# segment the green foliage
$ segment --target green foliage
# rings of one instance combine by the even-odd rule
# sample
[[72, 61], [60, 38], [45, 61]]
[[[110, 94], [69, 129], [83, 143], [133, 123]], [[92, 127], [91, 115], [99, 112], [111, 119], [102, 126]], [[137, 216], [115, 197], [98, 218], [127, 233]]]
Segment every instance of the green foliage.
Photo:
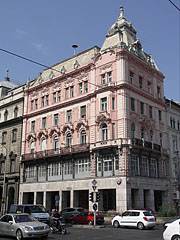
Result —
[[163, 204], [163, 205], [159, 207], [159, 210], [156, 216], [161, 217], [172, 217], [177, 216], [177, 213], [175, 209], [170, 206], [166, 204]]

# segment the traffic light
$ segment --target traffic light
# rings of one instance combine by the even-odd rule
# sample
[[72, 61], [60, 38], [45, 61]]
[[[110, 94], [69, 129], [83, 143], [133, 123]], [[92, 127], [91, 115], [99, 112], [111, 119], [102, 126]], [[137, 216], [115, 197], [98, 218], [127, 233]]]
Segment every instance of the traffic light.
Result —
[[96, 202], [99, 202], [100, 200], [100, 192], [96, 192]]
[[90, 193], [89, 194], [89, 201], [93, 202], [94, 200], [94, 193], [92, 192]]

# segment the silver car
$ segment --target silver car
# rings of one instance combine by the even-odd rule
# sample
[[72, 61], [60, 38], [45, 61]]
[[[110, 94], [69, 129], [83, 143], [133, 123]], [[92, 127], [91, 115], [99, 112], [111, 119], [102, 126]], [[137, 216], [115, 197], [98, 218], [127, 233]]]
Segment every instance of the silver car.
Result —
[[27, 238], [42, 237], [47, 238], [48, 235], [50, 231], [49, 226], [46, 224], [38, 221], [34, 219], [31, 215], [27, 214], [6, 214], [0, 218], [0, 235], [16, 237], [17, 240], [22, 240], [23, 238]]

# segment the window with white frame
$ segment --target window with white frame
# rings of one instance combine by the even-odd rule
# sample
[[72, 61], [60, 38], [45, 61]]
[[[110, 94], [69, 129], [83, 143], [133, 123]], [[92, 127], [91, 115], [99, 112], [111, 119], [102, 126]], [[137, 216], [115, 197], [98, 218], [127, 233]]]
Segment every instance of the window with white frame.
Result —
[[104, 161], [104, 172], [110, 172], [108, 171], [112, 172], [113, 167], [112, 169], [113, 165], [112, 164], [112, 157], [109, 155], [106, 156], [105, 155], [103, 159]]
[[165, 176], [167, 175], [166, 162], [167, 161], [163, 160], [161, 161], [162, 171], [162, 175]]
[[72, 110], [68, 110], [66, 114], [66, 120], [67, 122], [71, 122], [72, 120]]
[[45, 100], [44, 96], [42, 96], [41, 101], [41, 107], [44, 107], [45, 105]]
[[150, 176], [153, 177], [158, 177], [157, 161], [157, 159], [152, 158], [151, 157], [150, 162], [149, 166], [150, 164], [149, 168], [150, 172], [149, 170], [150, 173]]
[[46, 150], [46, 139], [42, 139], [41, 144], [41, 150], [44, 151]]
[[141, 128], [141, 139], [144, 139], [145, 141], [145, 129], [143, 128]]
[[43, 117], [42, 120], [42, 129], [46, 128], [46, 117]]
[[34, 153], [35, 149], [35, 142], [33, 140], [30, 144], [30, 153]]
[[79, 84], [79, 95], [82, 95], [83, 93], [83, 86], [82, 82], [80, 83]]
[[135, 124], [133, 122], [131, 125], [131, 138], [134, 139], [135, 137]]
[[161, 95], [160, 91], [161, 91], [160, 87], [157, 87], [157, 96], [159, 99]]
[[35, 121], [31, 121], [31, 132], [34, 132], [35, 130]]
[[108, 131], [107, 126], [104, 122], [102, 125], [101, 123], [101, 141], [104, 141], [108, 139]]
[[99, 110], [103, 111], [107, 111], [107, 97], [103, 97], [105, 98], [101, 98], [100, 102], [101, 100], [101, 109]]
[[53, 163], [52, 163], [48, 165], [48, 177], [59, 176], [61, 175], [61, 164], [57, 162]]
[[81, 106], [80, 109], [80, 117], [81, 119], [85, 119], [86, 117], [86, 106]]
[[115, 123], [112, 123], [112, 139], [115, 139]]
[[75, 161], [75, 174], [89, 173], [90, 171], [90, 159], [86, 158], [84, 159], [79, 159]]
[[25, 176], [27, 180], [29, 179], [33, 179], [37, 177], [37, 167], [33, 165], [32, 166], [28, 166], [25, 170]]
[[2, 144], [6, 144], [7, 138], [7, 132], [2, 132]]
[[87, 93], [88, 91], [88, 81], [85, 81], [84, 84], [84, 92]]
[[38, 177], [41, 178], [45, 178], [46, 176], [46, 165], [42, 164], [43, 165], [39, 165], [38, 168]]
[[64, 164], [64, 174], [67, 175], [72, 175], [73, 171], [73, 168], [72, 161], [66, 161]]
[[154, 135], [153, 130], [150, 130], [150, 142], [152, 142], [153, 144], [154, 140]]
[[115, 171], [118, 171], [119, 169], [119, 157], [117, 156], [116, 155], [114, 161], [115, 167]]
[[140, 175], [143, 176], [149, 176], [149, 169], [148, 162], [148, 158], [144, 156], [142, 156], [142, 158], [140, 162]]
[[53, 148], [56, 152], [57, 151], [59, 146], [57, 145], [59, 145], [58, 142], [58, 137], [56, 136], [54, 136], [53, 141]]
[[68, 133], [66, 137], [66, 147], [71, 147], [72, 143], [72, 137], [71, 133]]
[[74, 97], [74, 86], [71, 86], [70, 89], [70, 98]]
[[134, 80], [134, 73], [130, 71], [129, 76], [130, 83], [133, 84]]
[[11, 159], [10, 162], [10, 171], [11, 173], [15, 172], [15, 159]]
[[82, 130], [80, 134], [80, 144], [82, 145], [86, 144], [86, 131], [84, 130]]
[[17, 129], [13, 129], [12, 132], [12, 142], [16, 142], [17, 138]]
[[134, 176], [138, 176], [139, 174], [139, 157], [136, 155], [131, 155], [131, 167], [132, 175]]
[[5, 161], [0, 161], [0, 173], [3, 174], [4, 174], [5, 168]]
[[55, 91], [53, 94], [53, 103], [56, 103], [57, 101], [57, 96], [55, 95], [57, 95]]
[[105, 74], [102, 74], [101, 77], [101, 83], [103, 86], [106, 82], [106, 79]]
[[57, 93], [57, 102], [60, 102], [61, 100], [61, 93], [60, 89]]
[[54, 114], [54, 126], [57, 126], [58, 124], [59, 118], [58, 113], [56, 114]]
[[108, 82], [111, 83], [112, 81], [112, 72], [108, 72], [107, 77], [108, 75]]

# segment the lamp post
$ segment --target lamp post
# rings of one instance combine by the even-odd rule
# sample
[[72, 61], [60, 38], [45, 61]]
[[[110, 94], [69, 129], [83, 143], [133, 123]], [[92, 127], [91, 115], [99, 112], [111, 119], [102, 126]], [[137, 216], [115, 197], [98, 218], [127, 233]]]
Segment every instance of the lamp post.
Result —
[[5, 213], [6, 201], [5, 197], [6, 199], [6, 190], [5, 192], [6, 188], [5, 190], [6, 186], [6, 165], [7, 153], [7, 149], [4, 145], [0, 143], [1, 146], [4, 147], [6, 154], [6, 159], [4, 161], [4, 170], [3, 185], [2, 200], [1, 207], [1, 211], [2, 215]]

